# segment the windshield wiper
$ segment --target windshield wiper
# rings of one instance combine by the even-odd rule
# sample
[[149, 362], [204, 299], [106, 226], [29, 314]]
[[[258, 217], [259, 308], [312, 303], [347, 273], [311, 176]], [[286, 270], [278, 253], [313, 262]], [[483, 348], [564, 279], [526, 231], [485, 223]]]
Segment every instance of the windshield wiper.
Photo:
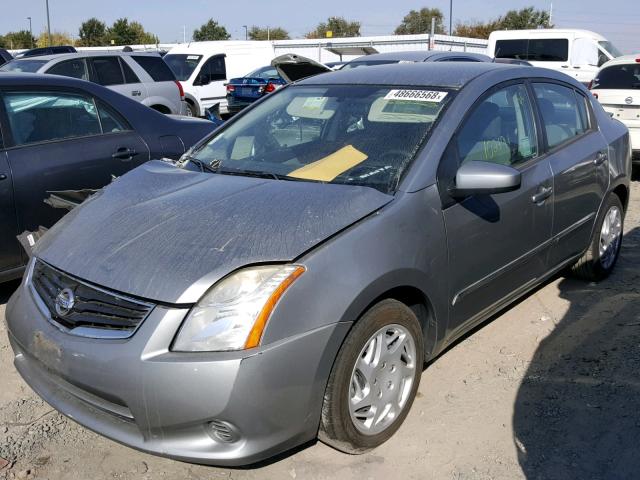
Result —
[[217, 168], [216, 173], [232, 175], [244, 176], [248, 176], [260, 178], [266, 178], [278, 180], [293, 181], [305, 181], [321, 183], [327, 183], [322, 181], [317, 180], [293, 177], [288, 175], [272, 173], [273, 172], [267, 172], [256, 170], [245, 169], [241, 169], [225, 167], [226, 168]]
[[185, 159], [193, 163], [199, 167], [202, 172], [217, 173], [218, 165], [213, 165], [189, 155], [182, 157]]

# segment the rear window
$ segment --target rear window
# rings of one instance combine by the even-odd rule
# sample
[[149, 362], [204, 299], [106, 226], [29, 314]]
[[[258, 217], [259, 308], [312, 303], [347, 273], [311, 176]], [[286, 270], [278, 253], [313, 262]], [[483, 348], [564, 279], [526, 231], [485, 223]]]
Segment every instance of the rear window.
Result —
[[150, 76], [155, 82], [170, 81], [176, 80], [175, 76], [169, 67], [161, 57], [149, 56], [131, 56]]
[[568, 39], [515, 39], [511, 40], [500, 40], [496, 41], [495, 54], [495, 58], [510, 58], [529, 61], [567, 61], [569, 45]]
[[45, 60], [13, 60], [0, 67], [0, 71], [11, 72], [18, 72], [35, 73], [43, 66], [48, 62]]
[[626, 65], [612, 65], [601, 70], [593, 80], [592, 89], [635, 89], [640, 88], [640, 64], [628, 64]]

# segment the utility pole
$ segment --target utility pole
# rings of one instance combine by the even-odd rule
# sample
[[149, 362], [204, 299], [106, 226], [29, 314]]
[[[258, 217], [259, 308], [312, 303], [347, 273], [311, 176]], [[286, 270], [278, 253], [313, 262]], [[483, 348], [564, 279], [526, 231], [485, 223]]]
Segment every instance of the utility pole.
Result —
[[453, 4], [453, 0], [450, 0], [449, 19], [449, 34], [451, 37], [453, 33], [452, 26]]
[[32, 24], [32, 17], [27, 17], [27, 18], [29, 22], [30, 41], [31, 48], [33, 48], [33, 41]]
[[553, 5], [552, 1], [550, 4], [549, 13], [549, 25], [552, 25], [553, 6]]
[[183, 25], [183, 43], [186, 43], [186, 25]]
[[47, 23], [47, 46], [51, 46], [51, 35], [50, 20], [49, 5], [49, 1], [45, 0], [46, 5]]
[[270, 28], [271, 27], [267, 26], [267, 39], [269, 42], [270, 38]]
[[247, 25], [245, 25], [241, 26], [245, 29], [245, 40], [248, 40], [248, 29]]

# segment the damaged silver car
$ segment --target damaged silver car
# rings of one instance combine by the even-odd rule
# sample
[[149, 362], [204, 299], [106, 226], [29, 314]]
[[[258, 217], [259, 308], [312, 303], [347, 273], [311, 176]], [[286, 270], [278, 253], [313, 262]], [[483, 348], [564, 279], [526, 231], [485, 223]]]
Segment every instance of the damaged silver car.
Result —
[[7, 306], [6, 317], [17, 370], [39, 395], [61, 412], [96, 432], [141, 450], [186, 461], [222, 465], [242, 465], [256, 462], [317, 438], [344, 452], [363, 453], [389, 439], [405, 420], [416, 394], [423, 367], [455, 340], [562, 269], [570, 269], [583, 279], [602, 280], [613, 270], [619, 253], [629, 192], [630, 150], [627, 128], [609, 117], [583, 86], [561, 73], [531, 67], [452, 62], [387, 65], [327, 73], [288, 85], [250, 106], [188, 152], [179, 165], [153, 161], [130, 171], [74, 209], [37, 241], [25, 278]]

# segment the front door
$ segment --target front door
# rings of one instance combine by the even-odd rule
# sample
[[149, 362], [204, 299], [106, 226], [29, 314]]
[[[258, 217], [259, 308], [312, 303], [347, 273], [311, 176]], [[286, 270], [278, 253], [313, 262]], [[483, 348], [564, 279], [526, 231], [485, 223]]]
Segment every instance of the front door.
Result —
[[2, 150], [1, 139], [0, 140], [0, 278], [2, 278], [3, 272], [19, 267], [22, 263], [21, 251], [15, 236], [19, 234], [13, 197], [12, 180], [11, 173], [7, 159], [6, 152]]
[[13, 185], [19, 231], [36, 230], [39, 226], [50, 227], [67, 212], [52, 207], [44, 203], [50, 191], [66, 190], [97, 189], [109, 184], [113, 176], [121, 175], [149, 159], [149, 152], [145, 143], [119, 115], [83, 92], [74, 90], [16, 89], [2, 93], [2, 97], [10, 128], [12, 145], [7, 151], [7, 159], [13, 175]]
[[540, 156], [538, 139], [531, 98], [525, 85], [516, 83], [493, 90], [478, 102], [454, 137], [441, 166], [440, 177], [440, 189], [445, 188], [443, 182], [451, 184], [459, 165], [469, 161], [493, 162], [513, 166], [521, 171], [522, 181], [519, 190], [491, 195], [473, 195], [463, 199], [444, 201], [443, 214], [447, 233], [450, 285], [450, 319], [448, 333], [455, 334], [471, 325], [488, 311], [530, 287], [547, 271], [553, 215], [553, 179], [549, 162]]
[[224, 54], [214, 55], [204, 62], [198, 74], [195, 78], [194, 83], [198, 97], [204, 110], [218, 103], [224, 108], [220, 109], [225, 113], [227, 104], [226, 99], [226, 88], [224, 84], [226, 80], [226, 63]]

